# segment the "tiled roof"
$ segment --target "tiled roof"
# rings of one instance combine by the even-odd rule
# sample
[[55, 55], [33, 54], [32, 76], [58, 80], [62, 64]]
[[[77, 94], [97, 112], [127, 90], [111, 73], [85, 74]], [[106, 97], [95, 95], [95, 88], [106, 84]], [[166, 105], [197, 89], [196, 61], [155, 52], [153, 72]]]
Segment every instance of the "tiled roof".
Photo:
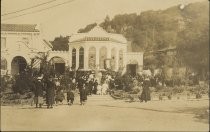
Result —
[[79, 33], [71, 35], [69, 42], [72, 43], [70, 42], [86, 41], [113, 41], [123, 43], [127, 43], [127, 41], [121, 34], [107, 33], [105, 30], [98, 26], [95, 27], [87, 33]]
[[38, 28], [37, 30], [36, 28], [36, 24], [1, 24], [1, 31], [6, 31], [21, 32], [39, 32]]

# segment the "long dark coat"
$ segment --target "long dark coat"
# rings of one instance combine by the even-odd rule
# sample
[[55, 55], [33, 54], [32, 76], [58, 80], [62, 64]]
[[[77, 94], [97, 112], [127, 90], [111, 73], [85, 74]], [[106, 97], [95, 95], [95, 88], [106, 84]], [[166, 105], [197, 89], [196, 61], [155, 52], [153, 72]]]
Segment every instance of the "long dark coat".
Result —
[[96, 94], [97, 92], [98, 81], [97, 83], [95, 80], [94, 84], [93, 93]]
[[80, 94], [80, 100], [83, 101], [87, 100], [87, 93], [86, 89], [81, 89]]
[[67, 100], [69, 100], [74, 99], [74, 95], [73, 91], [69, 91], [71, 90], [67, 91]]
[[150, 88], [149, 90], [150, 85], [151, 85], [149, 80], [145, 80], [143, 83], [143, 90], [141, 96], [141, 100], [143, 101], [147, 101], [151, 100], [150, 93]]
[[49, 79], [46, 83], [46, 102], [49, 106], [50, 105], [54, 104], [55, 90], [56, 85], [55, 84], [53, 81], [49, 81]]
[[88, 84], [88, 90], [91, 95], [93, 89], [94, 83], [91, 79]]
[[42, 97], [43, 97], [43, 91], [44, 87], [42, 83], [43, 82], [41, 82], [37, 80], [35, 82], [35, 92], [34, 90], [35, 97], [39, 97], [37, 96]]

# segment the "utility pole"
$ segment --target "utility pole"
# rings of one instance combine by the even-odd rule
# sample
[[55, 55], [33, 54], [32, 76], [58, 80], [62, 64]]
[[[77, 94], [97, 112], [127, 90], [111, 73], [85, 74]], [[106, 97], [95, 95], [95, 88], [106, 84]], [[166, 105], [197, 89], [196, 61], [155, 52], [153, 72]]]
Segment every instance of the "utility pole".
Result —
[[152, 35], [152, 43], [154, 46], [154, 39], [155, 35], [154, 37], [155, 26], [153, 24]]

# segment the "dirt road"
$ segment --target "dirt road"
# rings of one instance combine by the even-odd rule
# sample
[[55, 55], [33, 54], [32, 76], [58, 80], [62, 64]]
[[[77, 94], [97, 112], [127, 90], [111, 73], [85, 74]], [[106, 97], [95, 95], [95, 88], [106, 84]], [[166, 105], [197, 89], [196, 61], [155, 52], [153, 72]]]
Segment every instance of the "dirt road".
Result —
[[52, 109], [46, 109], [46, 107], [39, 109], [29, 106], [1, 106], [1, 130], [29, 131], [44, 131], [46, 130], [51, 131], [55, 130], [56, 131], [62, 130], [63, 131], [97, 131], [101, 130], [106, 131], [114, 130], [123, 131], [187, 131], [208, 131], [209, 129], [208, 120], [205, 113], [209, 106], [209, 101], [208, 99], [188, 101], [175, 100], [167, 101], [153, 101], [146, 103], [142, 103], [136, 102], [130, 103], [120, 100], [115, 100], [108, 96], [93, 96], [88, 98], [87, 104], [81, 107], [77, 98], [73, 106], [69, 106], [65, 104], [56, 106]]

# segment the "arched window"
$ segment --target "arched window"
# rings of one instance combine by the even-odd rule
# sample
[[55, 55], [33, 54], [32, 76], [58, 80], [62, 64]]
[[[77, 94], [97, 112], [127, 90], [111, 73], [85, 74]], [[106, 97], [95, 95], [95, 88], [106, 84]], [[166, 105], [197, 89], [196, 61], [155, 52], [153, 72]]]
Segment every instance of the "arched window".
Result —
[[72, 49], [72, 69], [75, 69], [76, 67], [76, 49], [74, 49], [76, 48]]
[[79, 50], [79, 67], [80, 69], [84, 69], [84, 48], [82, 46]]
[[119, 68], [122, 68], [123, 66], [123, 50], [120, 50], [119, 53]]
[[107, 49], [104, 47], [102, 47], [99, 52], [100, 52], [99, 59], [99, 65], [100, 69], [104, 69], [105, 67], [105, 60], [107, 56]]
[[5, 58], [1, 58], [1, 68], [2, 70], [6, 70], [7, 68], [7, 62]]
[[114, 47], [111, 51], [111, 69], [114, 70], [115, 69], [116, 61], [116, 51]]
[[96, 65], [96, 51], [95, 47], [91, 47], [89, 50], [89, 58], [88, 56], [89, 64], [89, 69], [94, 69]]

